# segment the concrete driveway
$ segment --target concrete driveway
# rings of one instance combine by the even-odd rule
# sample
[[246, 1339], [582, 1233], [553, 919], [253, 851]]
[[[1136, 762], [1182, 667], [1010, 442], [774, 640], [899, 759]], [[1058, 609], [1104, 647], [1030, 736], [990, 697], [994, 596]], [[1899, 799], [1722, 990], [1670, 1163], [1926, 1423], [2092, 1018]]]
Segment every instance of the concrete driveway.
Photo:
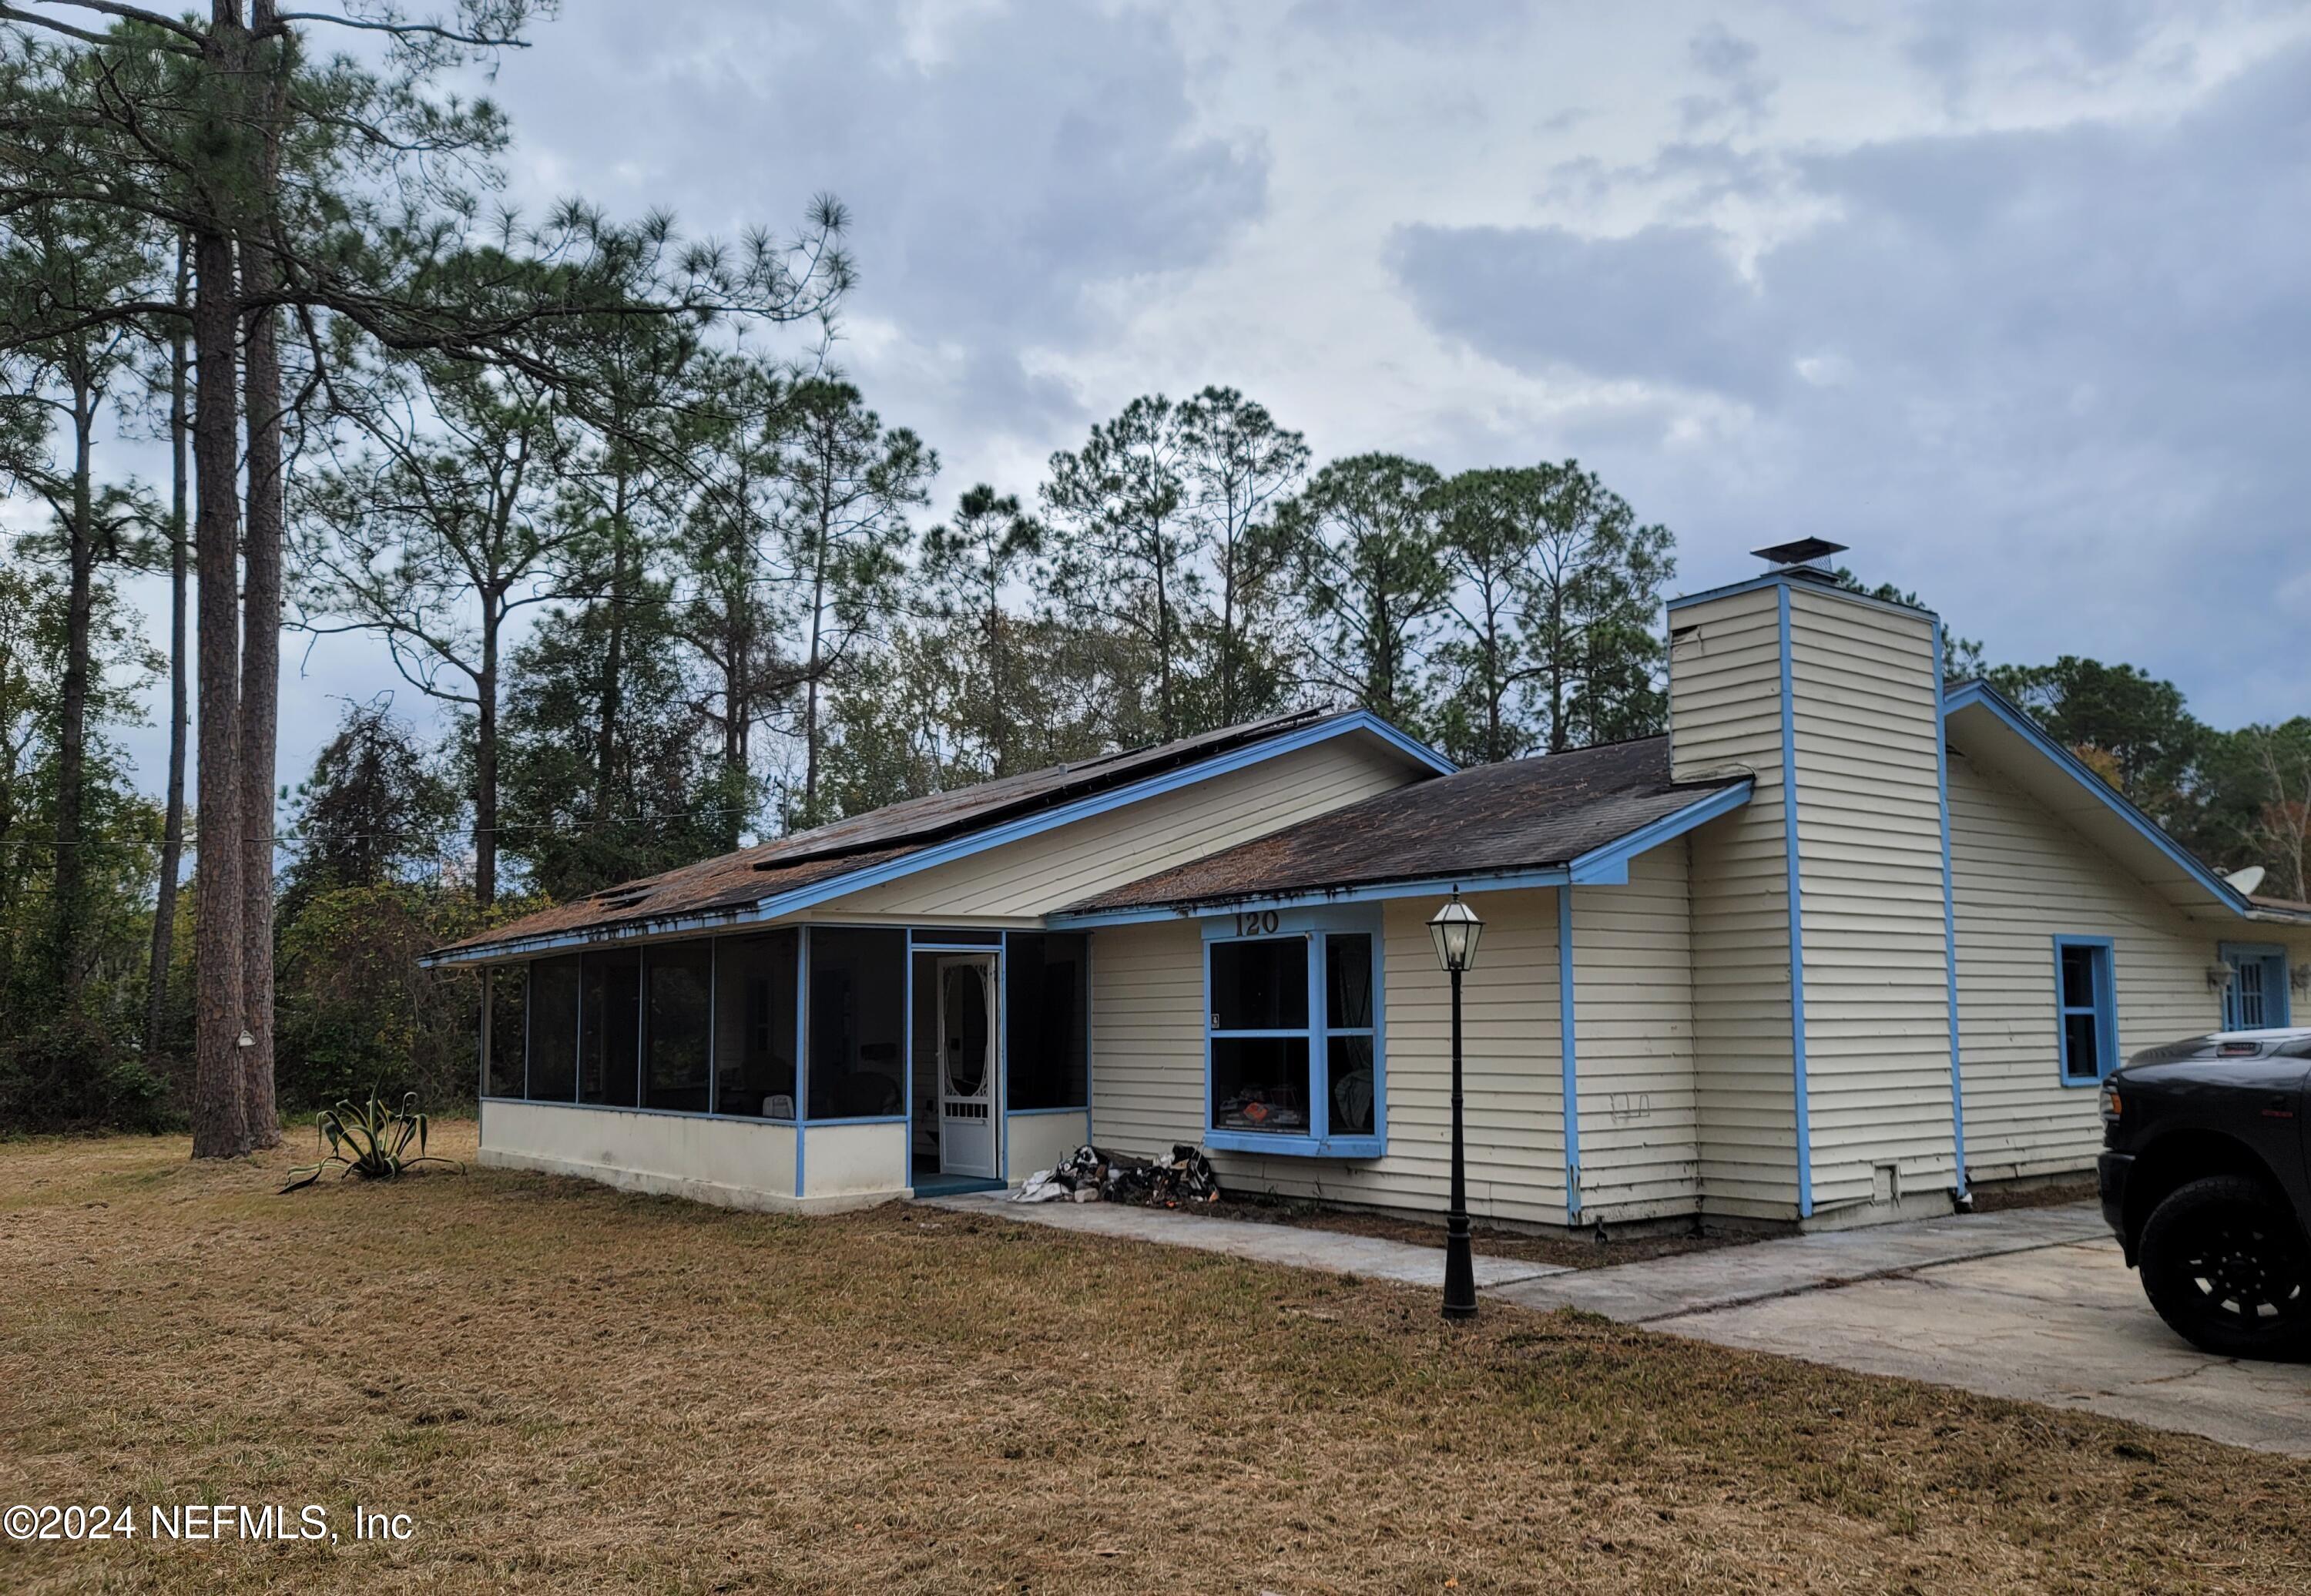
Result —
[[2311, 1457], [2311, 1366], [2244, 1363], [2198, 1353], [2156, 1317], [2092, 1205], [1966, 1217], [1781, 1240], [1684, 1257], [1510, 1283], [1492, 1294], [1533, 1307], [1579, 1306], [1679, 1336], [2110, 1416], [2266, 1451]]
[[[2195, 1351], [2154, 1314], [2092, 1203], [1830, 1231], [1586, 1270], [1478, 1256], [1477, 1290], [1487, 1298], [1530, 1308], [1576, 1308], [1683, 1337], [2071, 1408], [2311, 1458], [2311, 1365], [2244, 1364]], [[1289, 1265], [1441, 1288], [1445, 1278], [1443, 1249], [1323, 1231], [1098, 1203], [1025, 1206], [991, 1195], [933, 1199], [938, 1207]]]

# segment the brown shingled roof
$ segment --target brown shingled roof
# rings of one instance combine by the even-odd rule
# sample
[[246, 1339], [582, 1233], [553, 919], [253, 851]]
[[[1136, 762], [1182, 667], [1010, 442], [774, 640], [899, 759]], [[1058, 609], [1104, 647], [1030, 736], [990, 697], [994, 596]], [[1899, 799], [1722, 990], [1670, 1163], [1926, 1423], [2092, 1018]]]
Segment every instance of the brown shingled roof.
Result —
[[1151, 746], [1078, 761], [897, 803], [747, 849], [597, 892], [452, 943], [426, 956], [474, 955], [549, 938], [598, 931], [610, 935], [647, 932], [655, 924], [738, 910], [786, 893], [902, 858], [942, 842], [1342, 716], [1319, 711], [1298, 711]]
[[1433, 879], [1436, 882], [1565, 864], [1749, 778], [1672, 783], [1668, 737], [1660, 737], [1472, 768], [1387, 792], [1070, 905], [1064, 914], [1156, 908], [1184, 909], [1260, 898]]

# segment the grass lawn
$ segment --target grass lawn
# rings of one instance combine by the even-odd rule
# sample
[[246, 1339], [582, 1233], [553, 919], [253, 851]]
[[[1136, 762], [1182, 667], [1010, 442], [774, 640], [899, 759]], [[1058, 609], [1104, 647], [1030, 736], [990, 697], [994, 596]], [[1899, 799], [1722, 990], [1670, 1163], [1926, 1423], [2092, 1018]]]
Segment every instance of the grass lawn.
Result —
[[[0, 1590], [433, 1590], [1347, 1591], [2301, 1591], [2311, 1585], [2311, 1466], [2109, 1422], [1708, 1347], [1594, 1321], [1488, 1307], [1478, 1327], [1448, 1333], [1429, 1294], [903, 1206], [811, 1221], [728, 1212], [493, 1171], [273, 1195], [287, 1157], [196, 1168], [180, 1138], [0, 1144], [0, 1503], [321, 1503], [342, 1526], [355, 1502], [413, 1515], [409, 1542], [284, 1545], [0, 1546]], [[471, 1150], [467, 1125], [443, 1127], [451, 1152]]]

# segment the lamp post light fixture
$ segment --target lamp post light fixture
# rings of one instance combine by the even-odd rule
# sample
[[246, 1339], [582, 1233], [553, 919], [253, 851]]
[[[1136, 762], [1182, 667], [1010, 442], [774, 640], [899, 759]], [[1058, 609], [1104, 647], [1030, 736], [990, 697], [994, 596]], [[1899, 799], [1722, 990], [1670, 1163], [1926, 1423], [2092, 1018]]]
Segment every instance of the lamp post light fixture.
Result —
[[1451, 1164], [1445, 1277], [1443, 1317], [1454, 1321], [1472, 1319], [1478, 1313], [1469, 1217], [1466, 1207], [1463, 1119], [1461, 996], [1463, 973], [1472, 965], [1484, 922], [1461, 901], [1456, 889], [1452, 899], [1429, 920], [1428, 927], [1440, 963], [1450, 977], [1452, 1003]]

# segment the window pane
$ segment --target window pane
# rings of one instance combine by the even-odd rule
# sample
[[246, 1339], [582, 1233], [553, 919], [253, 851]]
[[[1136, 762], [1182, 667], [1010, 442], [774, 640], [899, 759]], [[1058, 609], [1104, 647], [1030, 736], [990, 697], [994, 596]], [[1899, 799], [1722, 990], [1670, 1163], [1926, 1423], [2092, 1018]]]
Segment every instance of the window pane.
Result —
[[1212, 1125], [1217, 1129], [1306, 1136], [1310, 1129], [1308, 1112], [1309, 1051], [1306, 1037], [1217, 1038], [1212, 1039]]
[[2092, 1013], [2064, 1015], [2062, 1022], [2066, 1045], [2065, 1068], [2068, 1074], [2076, 1078], [2095, 1078], [2101, 1074], [2098, 1043], [2098, 1021]]
[[2071, 945], [2063, 946], [2061, 952], [2061, 1004], [2067, 1008], [2088, 1008], [2095, 1006], [2095, 963], [2097, 949], [2090, 946]]
[[488, 1047], [488, 1076], [484, 1089], [491, 1096], [518, 1098], [524, 1095], [525, 1005], [528, 965], [518, 964], [491, 969], [486, 973], [490, 994]]
[[709, 1074], [708, 1035], [710, 992], [711, 946], [703, 940], [664, 945], [646, 949], [647, 1022], [644, 1106], [682, 1112], [704, 1112], [708, 1106]]
[[1367, 934], [1333, 934], [1327, 936], [1327, 1024], [1333, 1028], [1371, 1028], [1374, 1024], [1371, 937]]
[[903, 1112], [906, 935], [903, 931], [815, 928], [810, 934], [808, 1024], [810, 1042], [807, 1073], [808, 1116], [814, 1120], [892, 1115]]
[[718, 1113], [791, 1119], [795, 1112], [796, 974], [798, 933], [789, 929], [756, 936], [718, 939], [714, 945], [719, 964], [715, 986], [715, 1071]]
[[581, 969], [582, 996], [579, 1095], [581, 1102], [624, 1106], [636, 1105], [639, 1076], [640, 1006], [640, 958], [638, 949], [584, 954]]
[[2263, 959], [2253, 956], [2234, 963], [2234, 986], [2238, 1029], [2262, 1029], [2267, 1025]]
[[1086, 1105], [1087, 1057], [1087, 937], [1077, 934], [1014, 935], [1007, 944], [1005, 1003], [1007, 1099], [1011, 1109], [1079, 1108]]
[[1213, 943], [1211, 949], [1211, 1029], [1215, 1031], [1306, 1029], [1308, 1023], [1306, 938], [1297, 938]]
[[572, 1102], [574, 1095], [580, 999], [580, 962], [576, 955], [537, 961], [533, 966], [528, 1018], [528, 1096], [532, 1101]]
[[1329, 1131], [1333, 1136], [1371, 1135], [1374, 1128], [1376, 1084], [1373, 1039], [1368, 1036], [1333, 1036], [1328, 1039]]

